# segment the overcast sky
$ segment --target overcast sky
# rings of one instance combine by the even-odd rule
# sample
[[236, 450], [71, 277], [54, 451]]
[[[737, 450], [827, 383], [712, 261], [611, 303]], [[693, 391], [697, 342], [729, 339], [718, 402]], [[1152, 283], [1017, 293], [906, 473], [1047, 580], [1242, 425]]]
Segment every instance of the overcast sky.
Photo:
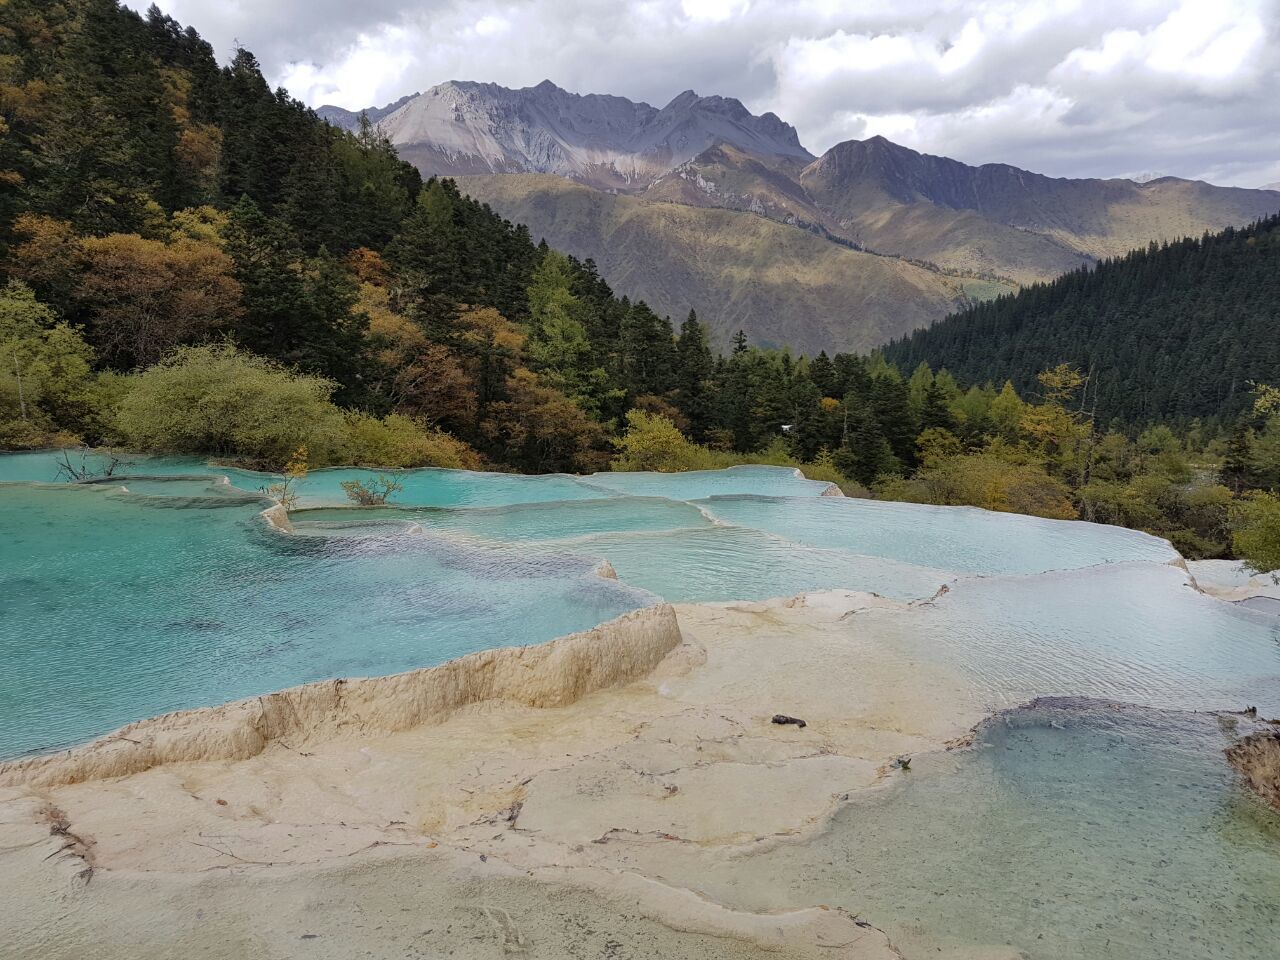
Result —
[[[548, 78], [571, 91], [619, 94], [661, 106], [684, 89], [737, 97], [756, 113], [771, 110], [797, 127], [803, 143], [817, 154], [842, 140], [879, 134], [917, 149], [976, 163], [1002, 161], [1056, 176], [1170, 174], [1250, 187], [1280, 180], [1280, 0], [701, 0], [159, 0], [159, 7], [200, 32], [225, 60], [238, 42], [255, 52], [269, 78], [314, 107], [329, 102], [353, 109], [382, 104], [448, 79], [471, 79], [524, 87]], [[126, 0], [142, 10], [150, 0]]]

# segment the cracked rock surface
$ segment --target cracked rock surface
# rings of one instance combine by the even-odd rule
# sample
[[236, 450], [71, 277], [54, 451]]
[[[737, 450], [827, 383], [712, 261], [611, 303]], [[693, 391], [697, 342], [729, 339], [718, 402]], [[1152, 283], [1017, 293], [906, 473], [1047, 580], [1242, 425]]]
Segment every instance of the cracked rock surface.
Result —
[[[873, 922], [816, 904], [785, 913], [758, 914], [713, 901], [697, 889], [700, 864], [738, 862], [746, 882], [767, 885], [774, 879], [752, 871], [752, 852], [813, 837], [850, 795], [901, 774], [892, 759], [942, 749], [983, 717], [971, 683], [935, 664], [908, 658], [860, 627], [859, 611], [895, 603], [864, 594], [832, 591], [788, 600], [676, 607], [682, 640], [650, 673], [550, 708], [498, 699], [469, 703], [444, 718], [392, 732], [330, 721], [275, 742], [250, 757], [164, 763], [126, 776], [59, 785], [15, 784], [0, 789], [0, 940], [15, 958], [280, 957], [398, 956], [409, 957], [801, 957], [888, 958], [901, 956]], [[776, 713], [804, 716], [807, 728], [771, 723]]]

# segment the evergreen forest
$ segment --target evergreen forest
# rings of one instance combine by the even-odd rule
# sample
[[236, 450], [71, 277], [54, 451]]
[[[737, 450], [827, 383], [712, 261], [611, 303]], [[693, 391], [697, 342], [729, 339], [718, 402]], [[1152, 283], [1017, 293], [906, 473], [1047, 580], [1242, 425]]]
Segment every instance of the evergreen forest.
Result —
[[1166, 536], [1189, 557], [1247, 554], [1265, 567], [1280, 538], [1280, 402], [1267, 385], [1279, 379], [1280, 219], [1139, 252], [972, 309], [872, 356], [799, 357], [736, 340], [727, 356], [714, 353], [694, 308], [675, 321], [609, 287], [593, 265], [551, 249], [444, 180], [424, 180], [367, 121], [355, 134], [336, 129], [265, 79], [252, 53], [239, 49], [224, 66], [206, 42], [153, 7], [142, 16], [110, 0], [8, 0], [0, 41], [0, 449], [96, 444], [154, 453], [205, 455], [273, 471], [292, 465], [446, 466], [530, 472], [709, 468], [749, 462], [795, 466], [850, 493], [1123, 524]]

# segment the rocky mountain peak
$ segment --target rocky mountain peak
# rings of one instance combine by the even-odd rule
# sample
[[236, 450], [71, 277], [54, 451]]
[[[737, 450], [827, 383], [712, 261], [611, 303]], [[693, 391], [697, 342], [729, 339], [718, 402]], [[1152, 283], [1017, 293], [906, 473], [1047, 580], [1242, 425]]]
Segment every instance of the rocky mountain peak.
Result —
[[[795, 129], [771, 113], [756, 117], [736, 98], [701, 96], [691, 89], [678, 94], [662, 109], [621, 97], [568, 92], [547, 79], [532, 87], [513, 89], [489, 83], [449, 81], [399, 103], [394, 110], [381, 113], [377, 123], [399, 149], [426, 174], [462, 174], [500, 172], [554, 173], [612, 189], [643, 190], [650, 182], [720, 141], [762, 155], [813, 159], [800, 143]], [[326, 117], [343, 126], [346, 115], [331, 111]]]

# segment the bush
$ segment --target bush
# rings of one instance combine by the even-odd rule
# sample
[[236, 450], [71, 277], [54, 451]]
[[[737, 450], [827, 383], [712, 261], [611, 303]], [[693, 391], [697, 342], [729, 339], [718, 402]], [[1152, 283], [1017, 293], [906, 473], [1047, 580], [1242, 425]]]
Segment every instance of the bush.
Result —
[[380, 476], [367, 482], [358, 480], [342, 481], [340, 485], [350, 500], [360, 506], [377, 506], [386, 504], [391, 494], [403, 490], [403, 484], [385, 475]]
[[876, 495], [882, 499], [946, 505], [970, 505], [1001, 512], [1014, 512], [1056, 519], [1075, 519], [1077, 514], [1065, 485], [1049, 475], [1039, 465], [1012, 463], [995, 455], [983, 453], [956, 457], [922, 469], [912, 479], [886, 478], [876, 485]]
[[619, 452], [612, 462], [612, 469], [616, 471], [641, 471], [676, 472], [692, 470], [711, 469], [720, 465], [711, 452], [685, 438], [671, 420], [663, 416], [634, 409], [627, 413], [627, 429], [624, 435], [615, 442]]
[[1257, 572], [1267, 572], [1280, 570], [1280, 495], [1258, 491], [1246, 495], [1232, 505], [1230, 513], [1233, 545], [1236, 555]]
[[328, 399], [335, 385], [326, 379], [295, 373], [273, 362], [223, 344], [181, 348], [159, 364], [129, 378], [129, 389], [120, 401], [115, 423], [122, 440], [133, 448], [157, 453], [214, 455], [239, 459], [253, 466], [274, 470], [284, 465], [299, 447], [308, 448], [313, 465], [332, 463], [344, 452], [348, 432], [342, 414]]
[[860, 484], [847, 478], [836, 466], [833, 455], [824, 447], [811, 462], [802, 464], [800, 468], [808, 479], [832, 483], [839, 487], [847, 496], [865, 498], [870, 496], [869, 491]]
[[0, 449], [18, 450], [29, 449], [43, 449], [59, 447], [73, 447], [81, 444], [82, 438], [75, 434], [64, 431], [45, 429], [29, 420], [13, 419], [0, 419]]
[[407, 416], [391, 414], [381, 419], [359, 412], [347, 412], [346, 417], [346, 455], [344, 462], [355, 465], [400, 468], [432, 466], [459, 469], [475, 469], [480, 466], [479, 458], [469, 446], [441, 431], [433, 429]]

